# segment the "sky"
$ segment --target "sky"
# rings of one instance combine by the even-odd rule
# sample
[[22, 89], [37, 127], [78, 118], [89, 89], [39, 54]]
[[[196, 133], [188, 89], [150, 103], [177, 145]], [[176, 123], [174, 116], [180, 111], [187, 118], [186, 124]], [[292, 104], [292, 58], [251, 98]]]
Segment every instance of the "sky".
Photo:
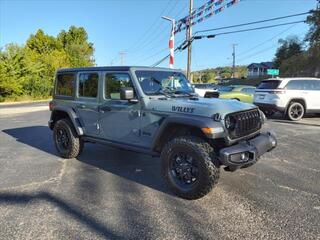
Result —
[[[126, 52], [122, 60], [124, 65], [130, 65], [149, 66], [161, 59], [169, 53], [168, 44], [170, 33], [170, 22], [160, 18], [164, 15], [178, 20], [188, 14], [189, 0], [32, 0], [0, 0], [0, 48], [10, 43], [24, 44], [30, 35], [35, 33], [40, 28], [50, 35], [56, 36], [62, 29], [66, 30], [72, 25], [85, 28], [89, 37], [89, 41], [93, 43], [95, 50], [94, 57], [98, 66], [121, 65], [121, 58], [119, 52]], [[236, 65], [245, 65], [255, 62], [269, 61], [273, 59], [280, 38], [285, 38], [292, 35], [296, 35], [302, 39], [308, 30], [308, 25], [304, 23], [255, 31], [218, 36], [212, 39], [205, 39], [194, 41], [192, 48], [192, 70], [197, 70], [232, 64], [232, 44], [236, 44]], [[201, 30], [215, 28], [305, 12], [315, 8], [317, 4], [317, 0], [242, 0], [237, 4], [193, 27], [193, 32]], [[186, 69], [187, 53], [184, 51], [175, 53], [175, 68]], [[249, 26], [250, 28], [294, 21], [305, 20], [305, 15], [262, 24]], [[175, 34], [176, 45], [185, 39], [185, 32]], [[199, 7], [209, 0], [194, 0], [194, 8]], [[159, 65], [165, 67], [169, 65], [168, 60]], [[248, 28], [248, 27], [229, 29], [227, 31]], [[218, 33], [226, 30], [221, 30], [210, 33]]]

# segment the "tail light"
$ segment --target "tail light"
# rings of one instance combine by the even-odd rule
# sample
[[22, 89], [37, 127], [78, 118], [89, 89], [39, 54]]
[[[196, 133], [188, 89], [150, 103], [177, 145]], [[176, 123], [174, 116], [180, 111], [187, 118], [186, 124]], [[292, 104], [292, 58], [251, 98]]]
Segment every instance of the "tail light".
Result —
[[54, 108], [54, 103], [53, 102], [49, 102], [49, 109], [51, 112]]

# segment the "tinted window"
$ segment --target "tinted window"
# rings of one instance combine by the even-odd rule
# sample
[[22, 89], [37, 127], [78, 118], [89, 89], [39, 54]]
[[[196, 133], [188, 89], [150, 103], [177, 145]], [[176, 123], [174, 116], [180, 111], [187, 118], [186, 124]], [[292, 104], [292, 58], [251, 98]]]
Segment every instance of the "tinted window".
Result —
[[244, 88], [240, 91], [243, 92], [250, 94], [253, 94], [255, 92], [255, 88]]
[[120, 100], [120, 91], [121, 87], [132, 87], [133, 89], [133, 86], [129, 75], [125, 73], [107, 73], [105, 76], [105, 98], [108, 99], [113, 99]]
[[73, 86], [75, 78], [75, 74], [70, 73], [67, 73], [63, 74], [58, 74], [57, 78], [56, 91], [56, 95], [67, 96], [72, 96], [73, 94]]
[[276, 80], [269, 80], [265, 81], [262, 81], [257, 88], [258, 89], [277, 89], [281, 82], [282, 81]]
[[295, 81], [291, 81], [287, 84], [286, 89], [293, 90], [320, 90], [320, 81], [318, 80], [293, 80]]
[[98, 83], [99, 75], [96, 73], [81, 73], [79, 76], [79, 84], [78, 82], [79, 90], [78, 88], [79, 93], [79, 97], [91, 97], [95, 98], [97, 97], [98, 87]]

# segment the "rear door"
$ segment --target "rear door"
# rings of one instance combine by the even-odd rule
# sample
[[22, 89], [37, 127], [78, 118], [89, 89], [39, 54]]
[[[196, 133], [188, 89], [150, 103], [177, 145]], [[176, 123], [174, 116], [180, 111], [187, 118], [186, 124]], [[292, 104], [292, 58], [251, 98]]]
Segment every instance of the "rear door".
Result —
[[311, 110], [320, 110], [320, 80], [305, 80], [304, 89], [303, 91], [306, 92], [305, 96], [306, 100], [308, 103], [308, 109]]
[[98, 90], [100, 74], [97, 72], [80, 72], [78, 74], [76, 91], [76, 110], [79, 116], [79, 120], [82, 126], [84, 126], [85, 133], [84, 134], [88, 136], [99, 136], [99, 127], [98, 122], [99, 118], [99, 114], [98, 110], [99, 102]]

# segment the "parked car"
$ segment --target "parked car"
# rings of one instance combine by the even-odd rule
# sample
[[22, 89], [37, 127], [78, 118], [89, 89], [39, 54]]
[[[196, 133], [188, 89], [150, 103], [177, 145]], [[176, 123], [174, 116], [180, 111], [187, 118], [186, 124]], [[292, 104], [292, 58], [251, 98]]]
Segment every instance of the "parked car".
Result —
[[51, 115], [48, 125], [53, 132], [53, 139], [58, 153], [64, 158], [77, 158], [87, 142], [99, 143], [161, 157], [161, 172], [169, 188], [180, 197], [188, 199], [195, 199], [203, 197], [217, 184], [221, 167], [228, 171], [249, 167], [257, 162], [260, 156], [276, 147], [277, 141], [273, 131], [263, 131], [265, 116], [257, 107], [251, 104], [212, 98], [208, 99], [196, 97], [187, 79], [182, 71], [173, 69], [142, 67], [96, 67], [61, 69], [57, 71], [53, 95], [53, 99], [49, 104]]
[[211, 98], [217, 98], [219, 97], [219, 93], [215, 85], [211, 84], [193, 84], [194, 92], [198, 94], [200, 97]]
[[254, 86], [240, 85], [233, 85], [229, 86], [221, 86], [218, 90], [220, 93], [219, 98], [228, 99], [232, 99], [237, 100], [243, 102], [252, 103], [253, 101], [253, 95], [255, 91], [255, 87]]
[[306, 78], [300, 77], [298, 78], [282, 78], [270, 79], [260, 82], [262, 83], [258, 86], [254, 95], [254, 104], [256, 105], [269, 116], [276, 112], [280, 112], [284, 114], [289, 119], [293, 121], [299, 120], [303, 117], [305, 113], [320, 113], [320, 78]]

